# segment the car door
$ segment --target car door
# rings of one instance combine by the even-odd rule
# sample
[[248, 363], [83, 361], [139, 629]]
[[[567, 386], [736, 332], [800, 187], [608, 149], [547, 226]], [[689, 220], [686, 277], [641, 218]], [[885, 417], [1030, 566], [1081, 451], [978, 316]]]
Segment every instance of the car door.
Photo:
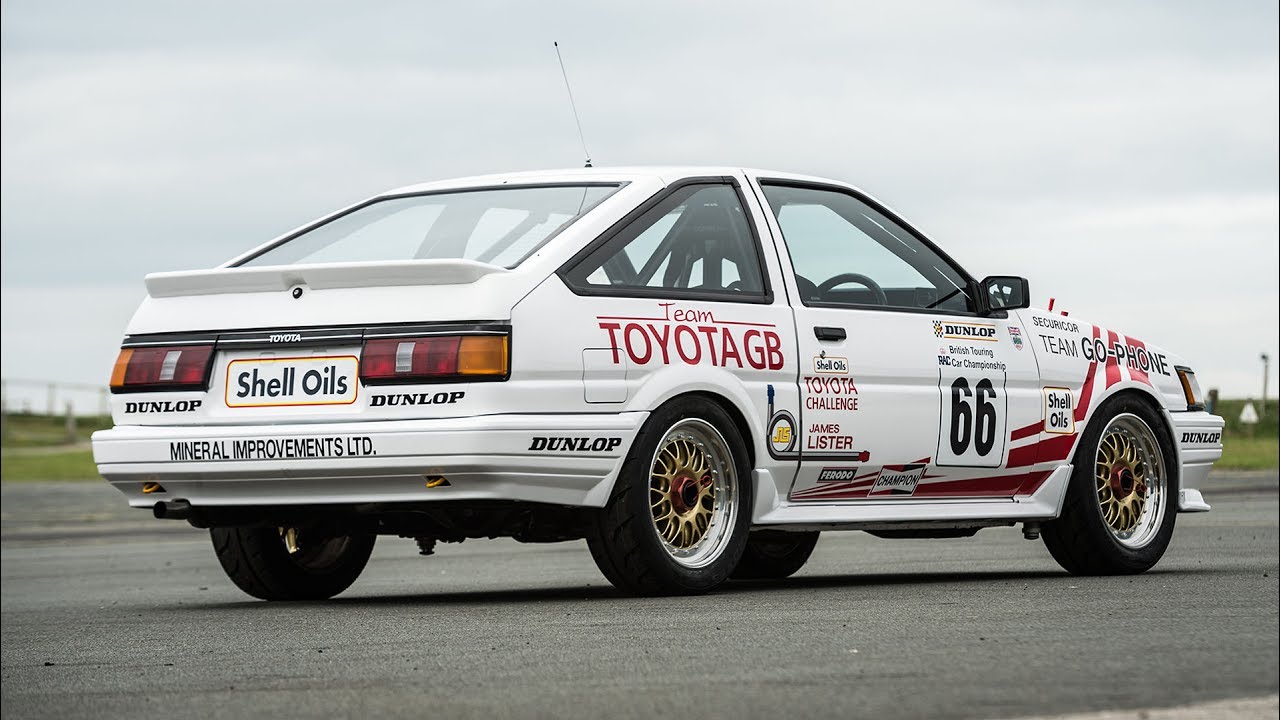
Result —
[[546, 355], [543, 366], [574, 370], [565, 348], [580, 354], [585, 404], [593, 411], [649, 411], [669, 397], [687, 392], [707, 392], [728, 397], [747, 417], [757, 472], [761, 474], [754, 507], [761, 514], [778, 505], [794, 481], [796, 458], [767, 452], [775, 435], [785, 441], [789, 428], [770, 425], [776, 407], [796, 406], [796, 347], [791, 310], [780, 288], [782, 273], [771, 239], [760, 236], [765, 220], [742, 177], [690, 177], [672, 184], [570, 260], [560, 274], [564, 282], [547, 282], [520, 305], [528, 312], [557, 318], [557, 341], [530, 351]]
[[788, 498], [794, 502], [835, 502], [1013, 496], [1026, 479], [1006, 469], [1010, 428], [1020, 428], [1039, 416], [1039, 377], [1033, 353], [1025, 349], [1017, 316], [979, 317], [975, 312], [974, 281], [922, 237], [876, 204], [848, 188], [791, 181], [761, 179], [756, 186], [772, 214], [771, 231], [782, 238], [800, 357], [799, 408], [795, 431], [800, 468]]

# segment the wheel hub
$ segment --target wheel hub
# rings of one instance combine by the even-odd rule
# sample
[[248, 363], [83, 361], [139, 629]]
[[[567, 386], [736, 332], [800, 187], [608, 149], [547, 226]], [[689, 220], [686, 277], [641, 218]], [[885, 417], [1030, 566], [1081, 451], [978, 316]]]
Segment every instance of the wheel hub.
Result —
[[677, 514], [685, 514], [695, 509], [701, 496], [703, 486], [711, 486], [711, 479], [709, 475], [699, 480], [683, 474], [676, 477], [672, 483], [671, 498], [672, 505]]
[[1117, 499], [1123, 500], [1127, 498], [1134, 492], [1137, 485], [1132, 469], [1126, 466], [1117, 466], [1112, 470], [1110, 484], [1113, 493]]

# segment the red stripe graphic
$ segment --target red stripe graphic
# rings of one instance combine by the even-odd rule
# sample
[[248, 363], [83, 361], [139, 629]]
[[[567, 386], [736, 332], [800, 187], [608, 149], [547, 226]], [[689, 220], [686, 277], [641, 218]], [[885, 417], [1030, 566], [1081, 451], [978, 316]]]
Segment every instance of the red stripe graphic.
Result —
[[[1152, 386], [1148, 374], [1139, 367], [1137, 357], [1129, 357], [1129, 373], [1131, 378], [1135, 381], [1143, 383]], [[1126, 344], [1134, 348], [1143, 350], [1143, 355], [1145, 355], [1145, 344], [1139, 340], [1125, 336]]]
[[1119, 363], [1114, 353], [1114, 348], [1118, 341], [1118, 336], [1115, 332], [1108, 330], [1108, 352], [1106, 362], [1106, 388], [1110, 388], [1121, 380], [1121, 375]]
[[1046, 471], [1039, 473], [1028, 473], [1028, 478], [1016, 491], [1015, 495], [1021, 496], [1032, 495], [1040, 488], [1052, 473], [1051, 471]]
[[1035, 472], [933, 483], [917, 487], [914, 497], [998, 497], [1013, 496], [1022, 486], [1030, 481], [1041, 481], [1049, 475], [1049, 471], [1037, 471]]
[[[1090, 363], [1085, 378], [1076, 407], [1074, 419], [1076, 423], [1082, 422], [1086, 415], [1092, 399], [1097, 367], [1097, 363]], [[1096, 325], [1093, 329], [1093, 336], [1095, 339], [1099, 337], [1099, 331]]]
[[1043, 424], [1043, 419], [1024, 427], [1015, 429], [1010, 434], [1010, 442], [1016, 441], [1039, 434]]

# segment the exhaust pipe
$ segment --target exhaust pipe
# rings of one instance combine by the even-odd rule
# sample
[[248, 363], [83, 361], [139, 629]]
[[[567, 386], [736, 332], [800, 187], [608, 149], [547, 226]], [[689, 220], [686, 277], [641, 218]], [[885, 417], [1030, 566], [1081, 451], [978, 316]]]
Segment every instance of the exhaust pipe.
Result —
[[189, 502], [181, 499], [157, 502], [154, 506], [153, 511], [154, 517], [158, 519], [166, 519], [185, 520], [190, 519], [193, 515], [192, 509]]

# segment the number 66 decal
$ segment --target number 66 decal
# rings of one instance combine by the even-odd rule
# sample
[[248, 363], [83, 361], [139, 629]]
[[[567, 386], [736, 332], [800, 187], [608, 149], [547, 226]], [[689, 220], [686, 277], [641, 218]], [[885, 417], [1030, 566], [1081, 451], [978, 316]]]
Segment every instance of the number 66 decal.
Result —
[[988, 375], [965, 375], [962, 368], [940, 368], [939, 385], [940, 413], [939, 440], [935, 463], [940, 466], [999, 467], [1002, 463], [1005, 445], [1007, 414], [1004, 373]]

